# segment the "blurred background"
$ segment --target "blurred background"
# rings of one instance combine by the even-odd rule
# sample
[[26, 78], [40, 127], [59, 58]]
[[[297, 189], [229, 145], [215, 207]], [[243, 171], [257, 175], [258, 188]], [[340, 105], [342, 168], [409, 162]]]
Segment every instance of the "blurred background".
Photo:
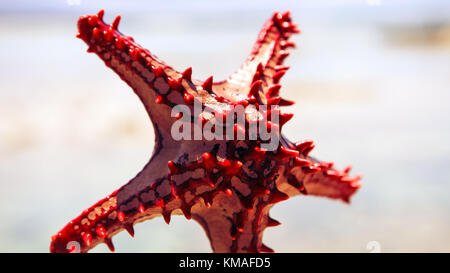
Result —
[[[446, 0], [406, 0], [216, 1], [161, 1], [71, 0], [9, 1], [1, 0], [0, 9], [0, 252], [48, 252], [50, 237], [83, 210], [124, 184], [139, 172], [151, 155], [154, 142], [153, 130], [142, 105], [129, 87], [94, 55], [86, 53], [87, 45], [75, 38], [77, 17], [105, 9], [105, 22], [111, 22], [118, 13], [122, 15], [121, 30], [180, 71], [192, 65], [195, 78], [203, 79], [212, 74], [217, 81], [237, 69], [250, 51], [262, 24], [276, 11], [290, 9], [303, 34], [292, 37], [298, 47], [285, 62], [292, 67], [282, 80], [284, 96], [298, 103], [288, 109], [296, 115], [284, 128], [284, 133], [292, 140], [313, 139], [317, 145], [312, 155], [326, 161], [334, 161], [340, 169], [352, 163], [354, 174], [363, 174], [362, 187], [353, 198], [351, 205], [314, 197], [297, 197], [276, 205], [270, 214], [283, 225], [265, 230], [264, 242], [278, 252], [369, 252], [374, 244], [383, 252], [450, 252], [450, 146], [447, 142], [450, 138], [450, 2]], [[137, 225], [134, 239], [124, 232], [113, 237], [117, 252], [211, 252], [210, 246], [201, 226], [182, 217], [174, 217], [168, 227], [160, 217]], [[108, 251], [105, 245], [99, 245], [93, 252]]]

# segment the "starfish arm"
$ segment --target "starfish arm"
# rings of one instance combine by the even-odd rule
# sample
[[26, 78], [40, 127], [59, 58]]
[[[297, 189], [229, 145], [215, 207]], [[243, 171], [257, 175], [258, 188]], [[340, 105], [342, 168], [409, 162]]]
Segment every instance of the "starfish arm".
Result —
[[290, 187], [286, 187], [285, 192], [291, 196], [299, 194], [309, 195], [332, 198], [333, 199], [338, 199], [348, 203], [350, 202], [350, 198], [361, 186], [358, 181], [362, 178], [358, 175], [354, 176], [349, 176], [346, 172], [338, 170], [332, 167], [332, 163], [324, 163], [318, 162], [313, 159], [309, 158], [310, 162], [313, 162], [311, 166], [293, 169], [287, 179]]
[[[73, 251], [86, 252], [101, 243], [105, 243], [113, 251], [112, 237], [117, 233], [123, 230], [127, 230], [132, 237], [134, 233], [133, 228], [134, 223], [140, 222], [160, 216], [163, 216], [166, 222], [169, 222], [172, 211], [178, 208], [176, 202], [170, 202], [175, 199], [172, 193], [171, 183], [167, 176], [167, 162], [166, 168], [162, 167], [162, 172], [158, 172], [158, 160], [152, 161], [134, 178], [125, 185], [105, 198], [99, 201], [89, 208], [83, 211], [81, 215], [71, 221], [61, 230], [57, 234], [53, 236], [50, 248], [50, 252], [69, 252]], [[76, 244], [79, 249], [71, 249]]]
[[[70, 252], [71, 243], [75, 242], [80, 245], [79, 252], [86, 252], [100, 243], [106, 243], [112, 251], [112, 236], [125, 229], [133, 236], [133, 228], [134, 224], [161, 216], [169, 223], [172, 214], [184, 214], [189, 220], [191, 216], [191, 208], [199, 201], [200, 196], [193, 196], [188, 192], [189, 197], [184, 197], [185, 193], [194, 183], [201, 184], [204, 173], [194, 168], [182, 172], [174, 170], [186, 162], [196, 162], [201, 155], [202, 150], [187, 142], [176, 142], [170, 137], [165, 137], [161, 135], [150, 160], [138, 174], [126, 184], [107, 197], [99, 201], [88, 209], [84, 210], [82, 214], [68, 223], [63, 229], [53, 236], [50, 248], [51, 252]], [[204, 149], [211, 149], [211, 144]], [[154, 131], [159, 132], [157, 126]], [[208, 185], [207, 189], [213, 189]]]
[[117, 190], [110, 195], [99, 201], [89, 208], [83, 211], [81, 215], [72, 220], [56, 234], [52, 236], [52, 240], [50, 246], [50, 252], [56, 253], [79, 252], [86, 252], [100, 243], [103, 242], [107, 244], [109, 248], [113, 251], [114, 247], [111, 240], [112, 235], [118, 232], [126, 226], [122, 225], [118, 219], [117, 204]]
[[[291, 22], [290, 11], [284, 13], [276, 12], [264, 25], [257, 38], [252, 51], [242, 66], [226, 80], [222, 82], [214, 83], [213, 88], [214, 92], [231, 100], [240, 100], [246, 98], [251, 89], [252, 83], [261, 80], [262, 84], [258, 91], [264, 94], [261, 100], [265, 103], [267, 97], [276, 97], [280, 88], [279, 81], [289, 67], [282, 64], [285, 59], [289, 54], [288, 48], [295, 47], [295, 43], [289, 40], [292, 34], [299, 33], [296, 24]], [[230, 96], [230, 90], [232, 91]]]
[[303, 183], [307, 194], [341, 200], [347, 203], [350, 203], [350, 198], [362, 185], [358, 182], [363, 178], [359, 175], [350, 176], [347, 170], [338, 170], [333, 167], [332, 163], [321, 163], [317, 162], [313, 165], [321, 170], [314, 174], [303, 173], [299, 175], [297, 173], [297, 179], [304, 182]]
[[106, 65], [116, 73], [131, 87], [142, 102], [151, 119], [153, 124], [157, 124], [162, 131], [168, 131], [175, 120], [171, 115], [170, 111], [174, 105], [189, 104], [193, 104], [194, 97], [197, 93], [196, 86], [191, 80], [192, 69], [188, 68], [182, 73], [175, 71], [172, 67], [168, 66], [149, 51], [136, 43], [132, 37], [124, 35], [117, 30], [120, 19], [119, 15], [112, 24], [106, 24], [103, 20], [103, 10], [95, 15], [86, 15], [79, 18], [78, 23], [78, 33], [77, 37], [81, 39], [89, 46], [88, 51], [96, 54], [104, 61]]
[[349, 166], [342, 170], [334, 169], [334, 164], [330, 162], [322, 162], [308, 155], [316, 145], [310, 140], [306, 140], [293, 144], [288, 142], [290, 147], [283, 148], [290, 151], [289, 163], [284, 165], [280, 181], [277, 181], [277, 185], [281, 191], [292, 197], [299, 194], [326, 197], [334, 199], [339, 199], [349, 204], [351, 196], [362, 186], [359, 182], [362, 178], [360, 175], [350, 176], [351, 167]]
[[202, 206], [197, 206], [192, 209], [192, 218], [198, 222], [203, 228], [210, 242], [213, 252], [220, 253], [240, 252], [247, 253], [272, 252], [274, 251], [262, 243], [264, 229], [280, 224], [268, 216], [272, 205], [267, 206], [263, 201], [256, 200], [253, 207], [249, 209], [241, 206], [240, 197], [235, 194], [231, 196], [224, 194], [220, 194], [213, 200], [221, 206], [214, 205], [209, 208]]

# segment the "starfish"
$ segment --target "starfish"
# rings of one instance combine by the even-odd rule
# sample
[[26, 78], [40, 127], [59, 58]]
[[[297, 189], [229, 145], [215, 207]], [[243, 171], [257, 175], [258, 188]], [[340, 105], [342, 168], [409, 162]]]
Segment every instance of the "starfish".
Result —
[[[241, 67], [224, 81], [214, 82], [212, 76], [203, 81], [193, 79], [191, 67], [180, 73], [158, 59], [155, 55], [135, 42], [132, 37], [123, 35], [118, 29], [120, 15], [109, 25], [103, 21], [104, 10], [96, 14], [83, 16], [78, 19], [78, 37], [89, 46], [88, 51], [96, 54], [131, 87], [143, 104], [152, 122], [155, 134], [155, 148], [150, 160], [138, 174], [125, 185], [84, 211], [53, 236], [50, 247], [50, 252], [86, 252], [103, 242], [113, 251], [112, 237], [123, 229], [134, 235], [133, 224], [161, 216], [169, 224], [172, 215], [183, 215], [198, 222], [206, 232], [214, 252], [274, 252], [261, 241], [265, 228], [281, 224], [268, 215], [274, 204], [296, 195], [309, 195], [326, 197], [347, 202], [360, 186], [360, 176], [349, 176], [350, 167], [340, 170], [335, 169], [332, 163], [322, 162], [308, 155], [315, 145], [311, 139], [293, 143], [280, 133], [274, 144], [267, 144], [270, 140], [251, 134], [253, 127], [264, 125], [272, 132], [280, 132], [284, 124], [292, 118], [294, 114], [281, 112], [279, 106], [291, 106], [294, 102], [280, 97], [280, 80], [289, 67], [282, 64], [295, 44], [290, 39], [291, 35], [299, 32], [296, 24], [292, 23], [289, 11], [284, 13], [277, 12], [265, 23], [249, 56]], [[173, 131], [177, 124], [186, 129], [205, 128], [209, 125], [213, 135], [220, 136], [223, 128], [230, 129], [232, 138], [188, 138], [175, 139]], [[236, 123], [233, 108], [239, 106], [246, 107], [243, 123]], [[201, 112], [173, 112], [177, 108], [192, 110], [196, 106], [200, 105]], [[216, 122], [231, 117], [232, 125]], [[188, 137], [193, 133], [188, 130]]]

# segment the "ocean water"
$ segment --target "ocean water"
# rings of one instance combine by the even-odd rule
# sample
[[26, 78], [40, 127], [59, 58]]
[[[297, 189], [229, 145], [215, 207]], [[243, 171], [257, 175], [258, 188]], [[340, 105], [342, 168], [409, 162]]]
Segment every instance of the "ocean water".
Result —
[[[85, 53], [86, 45], [75, 37], [77, 16], [105, 8], [105, 21], [112, 21], [116, 14], [122, 14], [121, 30], [177, 69], [193, 66], [195, 78], [204, 79], [212, 74], [219, 81], [237, 68], [249, 52], [261, 26], [274, 10], [291, 9], [293, 18], [304, 32], [292, 39], [298, 44], [285, 63], [292, 67], [283, 79], [282, 95], [298, 103], [286, 109], [296, 114], [284, 128], [284, 134], [293, 140], [314, 139], [317, 147], [311, 154], [325, 161], [333, 161], [342, 169], [348, 164], [354, 165], [353, 173], [363, 175], [362, 186], [350, 205], [315, 197], [297, 197], [276, 205], [271, 212], [272, 217], [282, 222], [281, 226], [265, 230], [264, 242], [279, 252], [368, 252], [368, 242], [377, 241], [383, 252], [450, 252], [450, 184], [450, 147], [447, 143], [450, 136], [450, 5], [445, 1], [287, 1], [279, 3], [275, 1], [192, 1], [176, 1], [165, 3], [132, 1], [126, 5], [119, 1], [75, 1], [15, 1], [0, 7], [0, 189], [0, 252], [47, 252], [51, 236], [84, 209], [127, 182], [143, 167], [151, 155], [154, 143], [153, 131], [144, 109], [129, 87], [92, 54]], [[113, 238], [117, 252], [210, 252], [209, 242], [199, 224], [174, 216], [169, 227], [160, 218], [137, 225], [135, 239], [122, 232]], [[106, 245], [95, 248], [95, 252], [107, 251]]]

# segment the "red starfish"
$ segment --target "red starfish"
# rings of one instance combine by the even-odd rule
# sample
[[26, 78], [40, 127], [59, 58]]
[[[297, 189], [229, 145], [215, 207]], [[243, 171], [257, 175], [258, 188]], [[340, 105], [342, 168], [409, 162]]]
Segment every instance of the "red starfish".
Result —
[[[191, 78], [192, 69], [188, 68], [182, 73], [177, 72], [135, 42], [132, 37], [121, 34], [118, 30], [120, 15], [110, 25], [103, 23], [103, 10], [96, 15], [79, 17], [78, 26], [78, 36], [89, 45], [88, 52], [94, 52], [133, 89], [143, 103], [153, 124], [156, 137], [156, 144], [152, 158], [138, 175], [112, 194], [101, 200], [70, 222], [52, 238], [50, 250], [54, 252], [88, 251], [99, 243], [105, 243], [113, 251], [112, 236], [125, 228], [133, 237], [133, 224], [162, 215], [168, 224], [172, 214], [184, 214], [186, 218], [198, 221], [206, 232], [214, 252], [270, 252], [274, 251], [261, 242], [265, 227], [278, 226], [279, 222], [269, 217], [269, 209], [276, 203], [295, 195], [314, 195], [349, 201], [350, 196], [360, 187], [359, 176], [349, 177], [350, 168], [340, 171], [334, 169], [332, 163], [323, 163], [307, 155], [315, 147], [312, 141], [302, 141], [295, 144], [280, 134], [274, 150], [261, 148], [268, 143], [259, 137], [252, 140], [249, 133], [253, 125], [263, 122], [272, 130], [279, 130], [294, 115], [280, 112], [278, 108], [260, 113], [263, 106], [287, 106], [294, 103], [279, 96], [280, 79], [290, 67], [282, 65], [283, 61], [290, 53], [286, 50], [296, 45], [288, 39], [294, 33], [298, 33], [297, 26], [291, 21], [289, 12], [283, 13], [276, 12], [263, 26], [252, 52], [240, 69], [224, 81], [214, 83], [211, 76], [203, 82]], [[242, 140], [176, 140], [170, 135], [173, 126], [177, 121], [193, 129], [196, 124], [209, 125], [216, 117], [230, 117], [229, 106], [254, 106], [245, 115], [244, 127], [233, 121], [234, 134], [246, 137]], [[192, 108], [194, 103], [201, 103], [203, 111], [198, 114], [190, 115], [185, 113], [172, 116], [171, 111], [177, 104]], [[279, 116], [279, 122], [270, 119], [275, 111]], [[214, 116], [206, 109], [215, 110]]]

